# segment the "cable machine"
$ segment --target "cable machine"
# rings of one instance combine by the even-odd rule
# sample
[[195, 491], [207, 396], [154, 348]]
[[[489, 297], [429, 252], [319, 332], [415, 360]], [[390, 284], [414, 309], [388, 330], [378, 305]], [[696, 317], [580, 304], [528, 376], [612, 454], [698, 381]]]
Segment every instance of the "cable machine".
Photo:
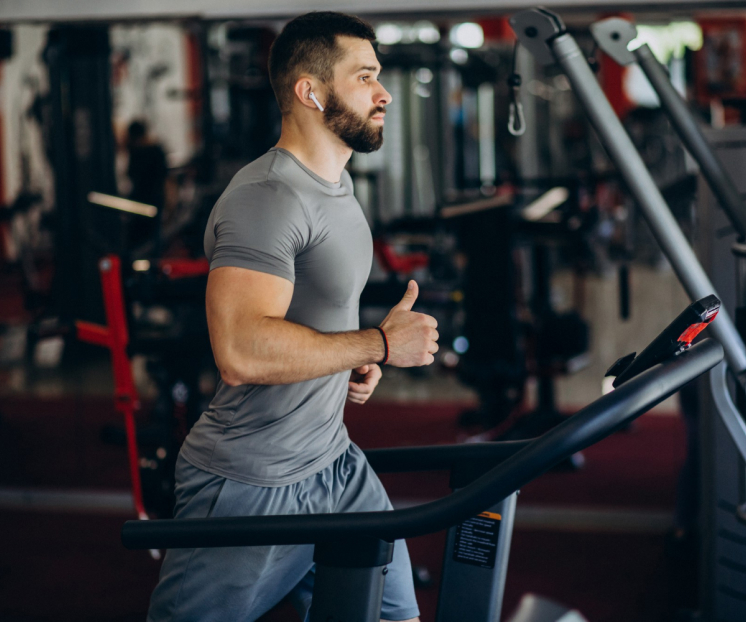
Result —
[[[700, 432], [703, 520], [701, 551], [701, 607], [707, 619], [743, 619], [746, 615], [746, 570], [740, 562], [746, 558], [746, 551], [741, 543], [746, 541], [746, 463], [734, 440], [738, 437], [737, 419], [729, 425], [712, 417], [700, 417]], [[591, 25], [591, 32], [599, 47], [622, 66], [638, 64], [658, 96], [663, 110], [687, 149], [699, 166], [701, 173], [738, 237], [731, 248], [736, 271], [735, 308], [736, 325], [742, 337], [746, 332], [746, 289], [744, 281], [746, 270], [746, 207], [736, 186], [703, 133], [685, 101], [672, 85], [665, 67], [657, 60], [646, 43], [630, 51], [630, 43], [638, 36], [635, 25], [621, 18], [609, 18]], [[710, 400], [701, 400], [701, 410], [705, 412], [714, 408]], [[725, 275], [712, 274], [715, 279], [724, 280]], [[734, 428], [736, 435], [729, 435], [729, 430]], [[713, 396], [723, 394], [713, 390]], [[710, 266], [711, 275], [715, 266]], [[743, 398], [739, 406], [743, 409]]]
[[[558, 63], [565, 72], [601, 141], [637, 202], [652, 231], [689, 296], [694, 300], [716, 290], [697, 259], [653, 180], [598, 83], [584, 55], [558, 16], [544, 9], [532, 9], [513, 16], [510, 21], [521, 43], [543, 64]], [[713, 327], [714, 335], [725, 348], [727, 364], [722, 362], [710, 375], [710, 386], [715, 409], [727, 432], [711, 439], [708, 451], [723, 456], [723, 463], [716, 465], [724, 484], [730, 482], [730, 496], [717, 502], [716, 520], [707, 526], [707, 539], [717, 537], [718, 541], [711, 554], [718, 555], [717, 549], [729, 553], [717, 558], [716, 574], [720, 574], [716, 589], [705, 590], [718, 595], [705, 607], [712, 608], [713, 619], [743, 620], [746, 615], [746, 588], [743, 573], [738, 571], [745, 557], [734, 550], [736, 543], [745, 541], [746, 523], [738, 511], [743, 505], [743, 493], [736, 488], [744, 484], [743, 468], [739, 469], [733, 457], [746, 456], [746, 426], [734, 402], [729, 385], [729, 375], [742, 389], [746, 382], [746, 347], [727, 311], [723, 309], [718, 324]], [[733, 210], [737, 229], [745, 221], [739, 207], [729, 204]], [[625, 34], [612, 29], [610, 37], [615, 42], [632, 33], [627, 27]], [[643, 58], [642, 66], [653, 66], [643, 51], [634, 56]]]

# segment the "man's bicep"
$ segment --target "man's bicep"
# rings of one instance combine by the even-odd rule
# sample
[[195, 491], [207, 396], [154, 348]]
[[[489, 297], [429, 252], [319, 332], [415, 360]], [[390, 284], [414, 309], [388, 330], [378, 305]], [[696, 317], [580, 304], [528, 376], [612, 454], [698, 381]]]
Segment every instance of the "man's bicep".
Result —
[[[211, 270], [208, 279], [206, 298], [207, 320], [214, 349], [218, 350], [237, 338], [242, 341], [247, 337], [261, 320], [268, 317], [284, 318], [291, 301], [294, 287], [292, 283], [285, 278], [249, 269], [233, 267], [221, 267]], [[215, 356], [219, 357], [219, 352], [215, 351]]]

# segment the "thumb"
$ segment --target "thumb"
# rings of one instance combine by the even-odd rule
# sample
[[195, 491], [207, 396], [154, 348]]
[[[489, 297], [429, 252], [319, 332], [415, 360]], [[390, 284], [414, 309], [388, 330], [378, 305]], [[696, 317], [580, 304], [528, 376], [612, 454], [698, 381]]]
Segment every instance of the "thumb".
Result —
[[369, 370], [369, 365], [364, 365], [354, 370], [357, 374], [363, 375], [367, 374]]
[[397, 306], [401, 310], [411, 311], [412, 308], [417, 298], [418, 294], [418, 285], [414, 280], [410, 280], [408, 284], [408, 288], [399, 304]]

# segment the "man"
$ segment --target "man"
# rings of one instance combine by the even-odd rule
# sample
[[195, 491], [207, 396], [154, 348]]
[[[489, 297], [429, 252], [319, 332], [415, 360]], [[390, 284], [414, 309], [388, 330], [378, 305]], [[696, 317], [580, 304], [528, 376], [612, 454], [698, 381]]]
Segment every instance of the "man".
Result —
[[[419, 291], [414, 280], [378, 329], [358, 330], [358, 302], [372, 264], [372, 239], [345, 166], [353, 151], [370, 152], [381, 147], [385, 107], [392, 99], [378, 81], [380, 67], [373, 48], [374, 30], [356, 17], [327, 12], [304, 15], [287, 24], [270, 51], [270, 78], [284, 119], [278, 146], [237, 173], [213, 209], [205, 236], [205, 250], [212, 265], [207, 288], [207, 314], [212, 346], [221, 377], [213, 402], [186, 438], [177, 465], [177, 518], [391, 510], [387, 495], [359, 449], [350, 443], [342, 418], [345, 399], [364, 404], [381, 378], [380, 362], [402, 367], [432, 364], [438, 335], [434, 318], [410, 311]], [[168, 551], [151, 604], [148, 620], [254, 621], [288, 594], [304, 620], [310, 607], [314, 572], [310, 545]], [[405, 542], [397, 542], [387, 576], [381, 616], [383, 620], [419, 620]]]

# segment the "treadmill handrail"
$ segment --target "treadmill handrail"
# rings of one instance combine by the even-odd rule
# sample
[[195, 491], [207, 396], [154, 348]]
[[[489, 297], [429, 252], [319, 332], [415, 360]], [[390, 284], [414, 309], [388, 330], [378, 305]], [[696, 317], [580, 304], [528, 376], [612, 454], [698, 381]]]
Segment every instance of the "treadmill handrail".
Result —
[[477, 462], [481, 463], [498, 462], [511, 456], [530, 444], [534, 439], [523, 440], [424, 446], [390, 447], [363, 450], [370, 465], [377, 473], [406, 472], [449, 470], [457, 466]]
[[683, 385], [715, 366], [723, 357], [722, 345], [708, 338], [679, 355], [638, 375], [614, 391], [601, 397], [509, 458], [469, 485], [444, 498], [409, 508], [382, 512], [157, 520], [153, 521], [128, 521], [122, 528], [122, 541], [127, 548], [182, 548], [302, 544], [372, 538], [388, 541], [424, 535], [445, 529], [479, 513], [517, 490], [567, 457], [602, 439], [676, 392]]

